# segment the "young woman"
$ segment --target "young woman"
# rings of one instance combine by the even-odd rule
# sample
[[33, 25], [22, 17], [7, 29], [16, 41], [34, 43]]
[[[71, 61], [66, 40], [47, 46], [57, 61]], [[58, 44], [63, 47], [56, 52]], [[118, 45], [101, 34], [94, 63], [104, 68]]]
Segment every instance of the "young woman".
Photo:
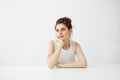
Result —
[[56, 34], [56, 40], [51, 40], [48, 45], [48, 67], [52, 69], [53, 67], [54, 69], [54, 66], [62, 68], [83, 68], [87, 67], [87, 61], [83, 52], [78, 42], [71, 40], [70, 39], [71, 34], [72, 32], [72, 28], [71, 19], [67, 17], [62, 17], [64, 18], [59, 18], [56, 22], [55, 28]]

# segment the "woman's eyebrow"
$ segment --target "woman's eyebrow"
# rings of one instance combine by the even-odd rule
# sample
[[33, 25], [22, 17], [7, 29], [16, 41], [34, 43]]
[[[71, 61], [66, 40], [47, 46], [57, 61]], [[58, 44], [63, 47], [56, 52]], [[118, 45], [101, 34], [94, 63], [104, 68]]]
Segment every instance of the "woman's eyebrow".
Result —
[[[59, 28], [62, 29], [67, 29], [63, 27], [64, 28]], [[58, 30], [60, 29], [55, 29]]]
[[60, 29], [67, 29], [63, 27], [63, 28]]

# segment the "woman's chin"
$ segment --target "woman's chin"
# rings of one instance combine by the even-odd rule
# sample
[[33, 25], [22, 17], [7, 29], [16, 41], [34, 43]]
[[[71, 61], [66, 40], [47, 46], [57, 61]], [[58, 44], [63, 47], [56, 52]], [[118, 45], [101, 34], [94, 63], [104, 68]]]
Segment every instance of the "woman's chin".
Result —
[[57, 39], [64, 40], [63, 38], [59, 38]]

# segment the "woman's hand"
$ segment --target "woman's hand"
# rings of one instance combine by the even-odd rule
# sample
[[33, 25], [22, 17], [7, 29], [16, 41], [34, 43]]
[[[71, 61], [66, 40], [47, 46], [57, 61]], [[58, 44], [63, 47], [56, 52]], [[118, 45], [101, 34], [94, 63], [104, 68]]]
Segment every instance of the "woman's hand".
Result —
[[56, 67], [60, 67], [60, 63], [58, 61], [55, 65]]
[[57, 39], [57, 41], [59, 44], [59, 46], [63, 47], [64, 45], [64, 41], [60, 39]]

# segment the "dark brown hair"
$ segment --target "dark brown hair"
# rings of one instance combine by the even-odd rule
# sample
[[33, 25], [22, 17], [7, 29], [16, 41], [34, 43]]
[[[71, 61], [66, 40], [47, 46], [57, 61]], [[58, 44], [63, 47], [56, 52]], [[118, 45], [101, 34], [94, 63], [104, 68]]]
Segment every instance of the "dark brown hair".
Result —
[[56, 30], [56, 26], [59, 24], [64, 24], [68, 29], [72, 29], [72, 25], [71, 22], [72, 22], [70, 18], [66, 17], [62, 17], [64, 18], [59, 18], [56, 22], [55, 28]]

